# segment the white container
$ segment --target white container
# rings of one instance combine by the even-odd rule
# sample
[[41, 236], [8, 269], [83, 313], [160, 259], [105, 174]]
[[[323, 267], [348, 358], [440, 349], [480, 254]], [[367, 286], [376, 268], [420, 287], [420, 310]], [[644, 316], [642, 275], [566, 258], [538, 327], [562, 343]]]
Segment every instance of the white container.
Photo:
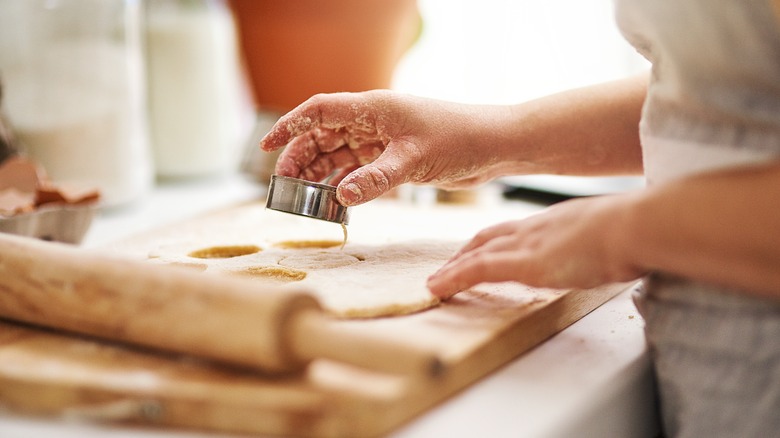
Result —
[[137, 200], [149, 190], [153, 182], [145, 108], [145, 91], [141, 30], [142, 11], [138, 0], [1, 0], [3, 12], [0, 16], [0, 70], [5, 86], [4, 105], [24, 152], [43, 167], [54, 182], [96, 187], [101, 191], [101, 206], [115, 206]]
[[146, 29], [150, 118], [155, 168], [159, 178], [186, 178], [221, 174], [237, 169], [243, 140], [242, 119], [242, 85], [235, 26], [231, 12], [221, 0], [148, 0], [146, 13], [147, 21]]

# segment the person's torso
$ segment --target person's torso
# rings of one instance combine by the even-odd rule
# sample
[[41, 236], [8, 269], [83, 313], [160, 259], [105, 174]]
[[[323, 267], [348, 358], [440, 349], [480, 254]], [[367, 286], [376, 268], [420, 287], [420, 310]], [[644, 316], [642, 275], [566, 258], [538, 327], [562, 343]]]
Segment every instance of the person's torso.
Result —
[[770, 0], [615, 0], [618, 24], [625, 37], [653, 64], [651, 81], [641, 123], [645, 173], [651, 184], [706, 170], [780, 159], [780, 24], [773, 11]]

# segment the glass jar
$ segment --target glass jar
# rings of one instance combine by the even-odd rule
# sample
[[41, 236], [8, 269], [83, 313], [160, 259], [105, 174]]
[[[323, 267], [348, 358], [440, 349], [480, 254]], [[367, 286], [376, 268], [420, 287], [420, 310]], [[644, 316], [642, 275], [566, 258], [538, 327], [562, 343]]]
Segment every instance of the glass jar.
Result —
[[251, 104], [243, 85], [233, 17], [224, 2], [219, 0], [146, 0], [146, 34], [151, 132], [155, 166], [159, 178], [187, 178], [219, 175], [237, 169], [247, 123], [246, 118], [251, 116]]
[[141, 33], [142, 8], [140, 0], [0, 0], [0, 74], [4, 81], [4, 105], [18, 138], [22, 152], [41, 165], [54, 182], [96, 187], [100, 190], [102, 206], [115, 206], [138, 199], [151, 187], [153, 180], [146, 122], [145, 87]]

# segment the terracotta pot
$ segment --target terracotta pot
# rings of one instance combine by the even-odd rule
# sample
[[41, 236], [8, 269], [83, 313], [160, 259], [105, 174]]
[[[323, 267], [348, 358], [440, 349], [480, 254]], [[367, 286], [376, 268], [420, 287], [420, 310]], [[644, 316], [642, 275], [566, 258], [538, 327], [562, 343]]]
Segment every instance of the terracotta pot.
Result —
[[238, 28], [238, 32], [255, 101], [259, 109], [286, 112], [318, 92], [359, 91], [390, 87], [394, 70], [400, 58], [413, 43], [419, 33], [420, 21], [416, 0], [230, 0]]

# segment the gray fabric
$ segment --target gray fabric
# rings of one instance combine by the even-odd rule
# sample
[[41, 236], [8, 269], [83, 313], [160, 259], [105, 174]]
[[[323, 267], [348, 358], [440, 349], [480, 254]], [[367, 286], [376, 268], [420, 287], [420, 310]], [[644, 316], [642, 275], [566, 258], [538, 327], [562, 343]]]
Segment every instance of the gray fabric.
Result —
[[655, 275], [645, 280], [643, 287], [634, 297], [638, 308], [646, 322], [646, 335], [656, 372], [664, 430], [667, 437], [767, 437], [780, 436], [780, 302], [754, 298], [716, 287]]

